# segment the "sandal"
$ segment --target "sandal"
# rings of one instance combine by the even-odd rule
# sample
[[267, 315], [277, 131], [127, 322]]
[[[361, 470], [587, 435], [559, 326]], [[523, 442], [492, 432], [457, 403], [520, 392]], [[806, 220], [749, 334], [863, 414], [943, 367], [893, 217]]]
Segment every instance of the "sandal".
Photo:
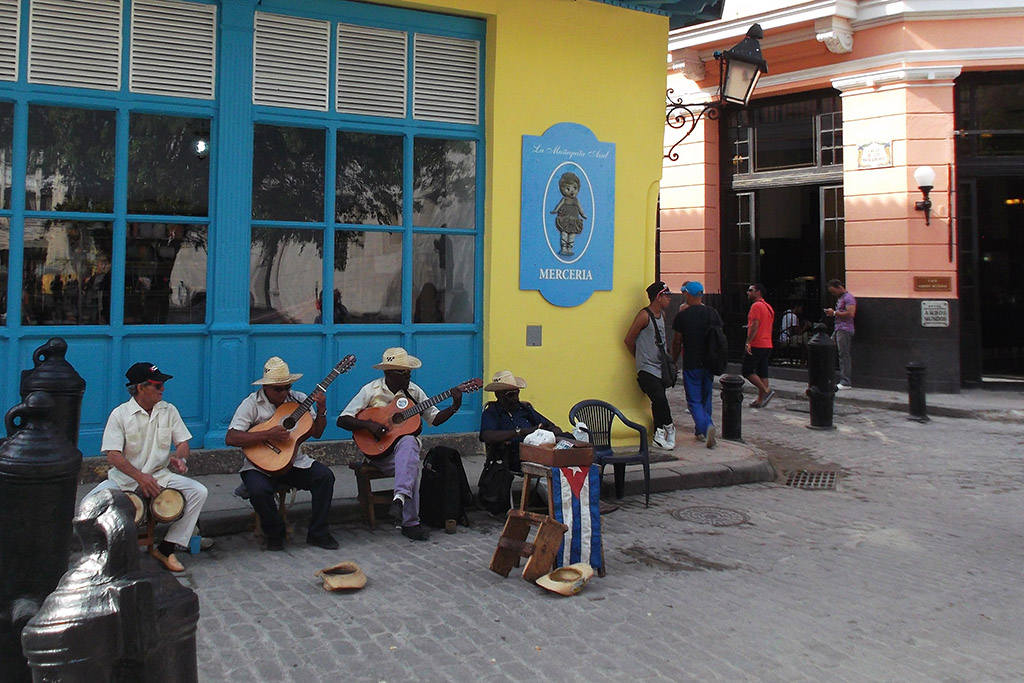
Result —
[[760, 403], [759, 403], [755, 400], [756, 401], [753, 401], [748, 405], [752, 408], [762, 408], [764, 404]]

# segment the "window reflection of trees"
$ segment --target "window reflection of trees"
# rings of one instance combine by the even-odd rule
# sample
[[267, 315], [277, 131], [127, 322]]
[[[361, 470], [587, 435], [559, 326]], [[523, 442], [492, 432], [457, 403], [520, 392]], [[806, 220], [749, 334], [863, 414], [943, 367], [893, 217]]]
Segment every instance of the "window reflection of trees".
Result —
[[414, 142], [413, 221], [415, 226], [432, 227], [475, 228], [476, 208], [476, 145], [475, 141], [416, 138]]
[[281, 324], [314, 323], [318, 315], [317, 304], [322, 273], [323, 232], [315, 230], [286, 228], [253, 228], [250, 261], [250, 322], [256, 324]]
[[254, 129], [253, 184], [252, 215], [255, 220], [270, 220], [316, 222], [324, 222], [325, 131], [317, 129], [299, 128], [257, 124]]
[[400, 225], [402, 220], [402, 167], [403, 141], [401, 136], [339, 131], [337, 145], [336, 222], [341, 223], [372, 225]]
[[0, 102], [0, 208], [11, 209], [12, 158], [13, 140], [13, 124], [14, 104], [9, 102]]
[[29, 109], [27, 174], [26, 172], [26, 210], [80, 211], [102, 213], [112, 213], [116, 118], [115, 112], [64, 107], [33, 105]]
[[[344, 260], [336, 253], [334, 269], [334, 289], [347, 314], [346, 323], [392, 323], [401, 321], [402, 234], [397, 232], [337, 231], [335, 243], [348, 245]], [[340, 322], [335, 314], [335, 323]]]
[[112, 224], [105, 222], [25, 219], [24, 260], [22, 284], [22, 325], [78, 324], [108, 324], [110, 303], [110, 273], [112, 238]]
[[137, 213], [194, 216], [206, 216], [208, 212], [209, 178], [209, 163], [206, 155], [199, 157], [193, 147], [197, 139], [209, 140], [210, 121], [204, 119], [145, 114], [132, 114], [130, 121], [128, 163], [128, 213]]
[[159, 223], [130, 223], [127, 230], [124, 305], [124, 319], [126, 324], [196, 324], [205, 322], [206, 290], [207, 233], [206, 226]]

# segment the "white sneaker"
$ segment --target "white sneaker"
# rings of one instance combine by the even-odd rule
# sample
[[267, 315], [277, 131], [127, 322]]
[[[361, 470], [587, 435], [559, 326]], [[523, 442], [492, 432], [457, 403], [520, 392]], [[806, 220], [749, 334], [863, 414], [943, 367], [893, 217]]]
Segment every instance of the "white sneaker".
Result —
[[717, 441], [716, 434], [716, 427], [712, 425], [708, 427], [706, 435], [706, 448], [713, 449], [716, 445]]
[[668, 444], [665, 428], [657, 427], [653, 439], [653, 445], [659, 448], [666, 449], [672, 448]]
[[667, 446], [668, 449], [674, 449], [676, 444], [676, 429], [674, 425], [666, 425], [664, 429], [665, 429]]
[[836, 390], [839, 391], [852, 389], [852, 386], [841, 383], [837, 385]]

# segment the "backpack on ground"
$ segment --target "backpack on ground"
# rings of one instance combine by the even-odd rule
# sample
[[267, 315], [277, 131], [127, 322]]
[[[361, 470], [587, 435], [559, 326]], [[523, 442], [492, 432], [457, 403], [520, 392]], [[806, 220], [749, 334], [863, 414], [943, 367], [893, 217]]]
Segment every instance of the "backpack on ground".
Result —
[[703, 361], [703, 368], [711, 372], [715, 375], [725, 374], [728, 363], [728, 342], [722, 326], [722, 321], [717, 312], [712, 309], [714, 315], [710, 322], [710, 326], [706, 334], [705, 345], [705, 351]]
[[444, 528], [446, 520], [453, 519], [464, 526], [468, 526], [467, 508], [474, 507], [473, 497], [459, 451], [446, 446], [434, 446], [428, 453], [424, 461], [420, 484], [420, 507], [419, 514], [421, 523], [437, 528]]
[[503, 442], [488, 445], [486, 460], [478, 482], [479, 493], [477, 501], [479, 505], [493, 515], [504, 515], [512, 506], [511, 489], [514, 476], [510, 467], [512, 451], [518, 449], [518, 444]]

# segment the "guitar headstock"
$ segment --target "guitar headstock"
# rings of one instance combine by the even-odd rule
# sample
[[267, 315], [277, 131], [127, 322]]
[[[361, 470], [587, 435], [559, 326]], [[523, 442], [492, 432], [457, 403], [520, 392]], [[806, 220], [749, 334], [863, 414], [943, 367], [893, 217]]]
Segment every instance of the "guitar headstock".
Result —
[[483, 384], [481, 378], [473, 378], [462, 383], [456, 386], [462, 393], [472, 393], [482, 388]]
[[334, 368], [340, 373], [344, 373], [351, 369], [356, 364], [356, 357], [352, 354], [347, 354]]

